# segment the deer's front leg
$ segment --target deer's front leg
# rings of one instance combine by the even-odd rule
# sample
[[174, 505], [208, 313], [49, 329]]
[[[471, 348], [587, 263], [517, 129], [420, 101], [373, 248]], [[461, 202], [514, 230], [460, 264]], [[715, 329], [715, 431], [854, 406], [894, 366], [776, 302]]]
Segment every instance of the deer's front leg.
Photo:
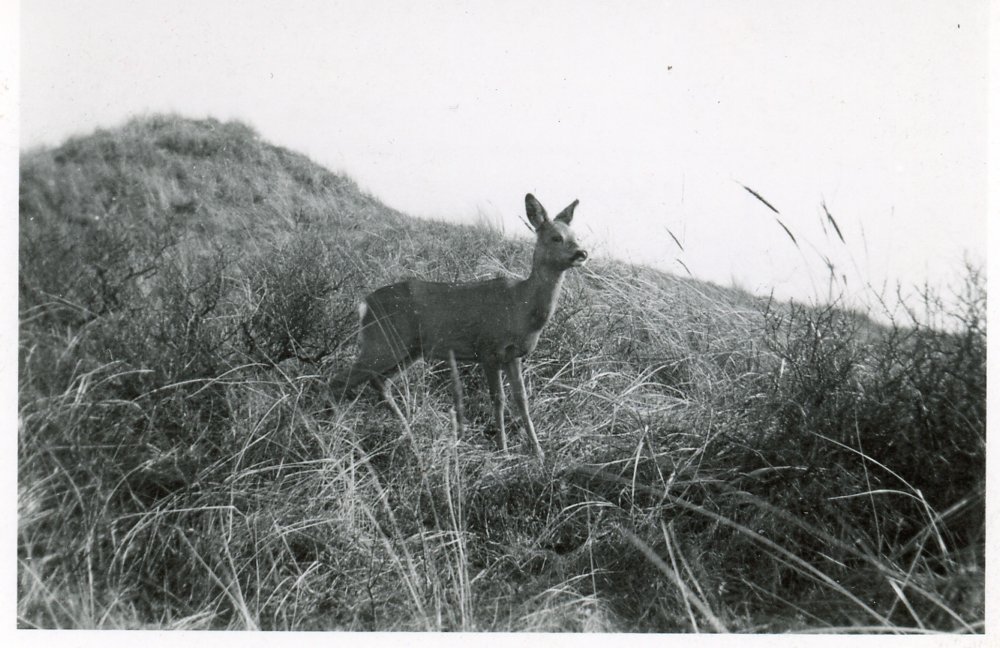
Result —
[[544, 453], [540, 445], [531, 420], [528, 408], [526, 391], [523, 380], [521, 358], [515, 358], [507, 363], [506, 368], [508, 378], [511, 384], [515, 404], [522, 419], [527, 432], [530, 438], [540, 462], [544, 462]]
[[501, 377], [501, 370], [499, 365], [488, 363], [483, 363], [483, 369], [486, 377], [492, 405], [494, 422], [498, 429], [501, 448], [505, 454], [508, 452], [504, 416], [505, 395], [503, 389]]
[[464, 432], [464, 416], [463, 393], [455, 355], [453, 350], [449, 350], [449, 363], [452, 381], [452, 387], [454, 402], [456, 432], [459, 436]]

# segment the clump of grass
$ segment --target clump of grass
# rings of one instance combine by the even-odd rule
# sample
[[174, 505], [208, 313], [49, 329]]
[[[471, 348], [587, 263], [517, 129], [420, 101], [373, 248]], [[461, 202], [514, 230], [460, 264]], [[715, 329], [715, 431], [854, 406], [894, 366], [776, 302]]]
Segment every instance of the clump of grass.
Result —
[[400, 421], [374, 397], [333, 401], [326, 377], [352, 356], [356, 301], [370, 289], [408, 274], [436, 280], [466, 280], [527, 270], [529, 244], [491, 229], [409, 220], [297, 154], [267, 145], [245, 125], [158, 115], [22, 156], [20, 254], [18, 624], [24, 627], [116, 628], [718, 632], [843, 631], [908, 633], [983, 632], [985, 389], [985, 282], [973, 268], [957, 310], [926, 296], [920, 316], [883, 325], [840, 307], [773, 303], [733, 290], [600, 259], [567, 277], [561, 303], [526, 369], [533, 414], [550, 463], [538, 465], [527, 454], [504, 457], [480, 433], [491, 417], [480, 373], [465, 367], [468, 430], [458, 435], [450, 411], [449, 368], [418, 364], [394, 380], [392, 391], [413, 435], [403, 439]]

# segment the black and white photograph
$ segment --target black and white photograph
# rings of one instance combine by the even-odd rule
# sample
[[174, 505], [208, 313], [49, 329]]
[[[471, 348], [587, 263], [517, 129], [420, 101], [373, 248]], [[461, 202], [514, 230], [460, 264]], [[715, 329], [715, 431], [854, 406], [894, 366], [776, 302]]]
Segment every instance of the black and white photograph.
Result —
[[728, 642], [782, 636], [797, 643], [857, 639], [987, 645], [987, 529], [998, 518], [987, 514], [987, 273], [990, 184], [990, 37], [998, 9], [986, 0], [536, 0], [170, 0], [33, 0], [4, 3], [1, 126], [8, 273], [4, 283], [7, 475], [11, 631], [22, 641], [210, 641], [307, 636], [313, 641], [460, 642], [673, 641], [703, 633]]

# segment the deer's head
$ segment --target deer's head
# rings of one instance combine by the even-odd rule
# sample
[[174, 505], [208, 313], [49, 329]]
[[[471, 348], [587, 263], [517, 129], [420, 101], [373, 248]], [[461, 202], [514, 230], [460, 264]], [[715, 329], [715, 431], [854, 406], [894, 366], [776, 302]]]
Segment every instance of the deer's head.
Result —
[[578, 267], [586, 261], [588, 253], [578, 245], [570, 226], [574, 211], [579, 201], [575, 200], [553, 219], [549, 219], [546, 210], [530, 192], [525, 198], [527, 216], [536, 233], [536, 243], [533, 261], [533, 267], [542, 267], [560, 272], [572, 267]]

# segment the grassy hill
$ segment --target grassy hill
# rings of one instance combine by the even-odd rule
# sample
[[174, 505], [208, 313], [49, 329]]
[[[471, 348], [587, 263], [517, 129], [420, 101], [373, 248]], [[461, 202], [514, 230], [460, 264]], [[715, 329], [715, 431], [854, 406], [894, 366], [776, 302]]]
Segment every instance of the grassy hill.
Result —
[[263, 142], [246, 125], [159, 115], [22, 155], [20, 185], [18, 543], [18, 623], [23, 627], [542, 631], [764, 631], [983, 632], [985, 453], [985, 290], [983, 277], [971, 270], [960, 311], [936, 314], [957, 322], [946, 333], [915, 320], [882, 328], [843, 309], [774, 303], [731, 290], [604, 259], [568, 274], [559, 308], [526, 366], [532, 412], [549, 462], [542, 466], [518, 443], [506, 458], [481, 434], [490, 418], [484, 378], [473, 367], [463, 368], [468, 423], [465, 435], [454, 434], [447, 369], [420, 363], [395, 380], [393, 390], [415, 436], [400, 443], [400, 422], [373, 396], [346, 403], [332, 400], [327, 378], [354, 354], [355, 305], [367, 291], [407, 275], [436, 280], [466, 280], [527, 272], [531, 243], [485, 228], [410, 219], [300, 155]]

